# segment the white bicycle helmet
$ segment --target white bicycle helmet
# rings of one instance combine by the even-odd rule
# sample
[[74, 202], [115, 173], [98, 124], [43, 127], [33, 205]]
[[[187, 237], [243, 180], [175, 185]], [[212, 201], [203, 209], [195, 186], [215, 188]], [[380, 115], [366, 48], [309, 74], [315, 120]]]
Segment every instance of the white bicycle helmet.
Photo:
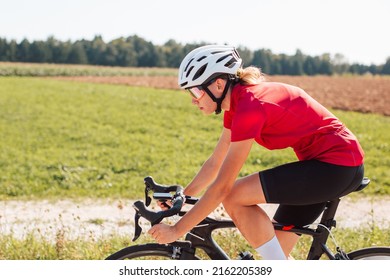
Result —
[[[234, 47], [223, 45], [207, 45], [198, 48], [188, 53], [181, 63], [179, 70], [178, 81], [179, 86], [183, 89], [188, 89], [192, 87], [201, 87], [217, 105], [215, 112], [217, 114], [221, 113], [221, 107], [224, 99], [230, 86], [237, 78], [236, 74], [238, 69], [241, 67], [242, 61], [237, 51]], [[222, 96], [218, 98], [214, 96], [212, 92], [207, 87], [213, 80], [220, 76], [227, 76], [227, 81]]]
[[194, 86], [198, 86], [206, 84], [215, 77], [225, 74], [236, 76], [236, 73], [242, 64], [242, 60], [234, 47], [223, 45], [208, 45], [197, 48], [188, 53], [181, 63], [179, 70], [178, 83], [181, 88], [186, 89]]

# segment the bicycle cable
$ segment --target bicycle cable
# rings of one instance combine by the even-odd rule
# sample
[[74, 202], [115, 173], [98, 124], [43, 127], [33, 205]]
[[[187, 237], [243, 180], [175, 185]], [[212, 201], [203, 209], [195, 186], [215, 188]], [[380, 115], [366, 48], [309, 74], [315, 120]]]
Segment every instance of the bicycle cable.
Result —
[[314, 223], [310, 224], [302, 227], [307, 228], [309, 228], [311, 226], [317, 226], [317, 227], [319, 226], [327, 230], [329, 234], [330, 235], [333, 242], [336, 247], [336, 248], [340, 248], [339, 245], [336, 240], [334, 236], [329, 228], [320, 223]]

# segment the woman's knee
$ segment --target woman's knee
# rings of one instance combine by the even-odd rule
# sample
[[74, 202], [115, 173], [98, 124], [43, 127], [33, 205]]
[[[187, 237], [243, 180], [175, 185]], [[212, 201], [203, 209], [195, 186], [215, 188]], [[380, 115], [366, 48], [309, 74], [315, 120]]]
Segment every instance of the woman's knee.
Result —
[[264, 203], [265, 201], [264, 195], [261, 187], [260, 180], [255, 177], [257, 176], [253, 174], [246, 177], [241, 178], [236, 181], [230, 192], [227, 196], [222, 203], [226, 209], [230, 209], [235, 208], [238, 206], [249, 206], [257, 204]]
[[231, 191], [225, 198], [222, 202], [223, 206], [228, 213], [232, 210], [233, 210], [235, 204], [236, 206], [237, 204], [237, 202], [235, 200], [235, 196], [231, 194], [233, 193]]

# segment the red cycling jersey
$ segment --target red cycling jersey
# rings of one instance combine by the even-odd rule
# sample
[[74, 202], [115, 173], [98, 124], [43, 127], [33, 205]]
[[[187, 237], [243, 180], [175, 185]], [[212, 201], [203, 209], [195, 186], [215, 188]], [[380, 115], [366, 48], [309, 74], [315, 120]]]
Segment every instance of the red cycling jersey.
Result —
[[231, 97], [230, 110], [224, 112], [224, 127], [231, 130], [231, 142], [253, 139], [258, 143], [268, 149], [281, 149], [289, 147], [293, 148], [299, 160], [316, 159], [320, 161], [346, 166], [360, 166], [363, 162], [364, 153], [354, 134], [347, 128], [329, 111], [300, 88], [282, 83], [264, 82], [258, 85], [245, 86], [238, 84], [232, 90]]

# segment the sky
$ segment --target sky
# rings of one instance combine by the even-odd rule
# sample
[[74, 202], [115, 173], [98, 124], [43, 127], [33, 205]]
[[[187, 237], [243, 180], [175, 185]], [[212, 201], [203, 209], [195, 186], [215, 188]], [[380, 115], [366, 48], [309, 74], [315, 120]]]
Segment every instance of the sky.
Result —
[[106, 43], [116, 38], [136, 35], [157, 45], [161, 45], [171, 39], [183, 44], [202, 42], [246, 47], [253, 50], [266, 48], [277, 54], [282, 53], [292, 55], [299, 49], [305, 54], [313, 56], [329, 53], [333, 55], [337, 53], [342, 54], [348, 63], [383, 64], [390, 55], [390, 0], [216, 0], [104, 0], [0, 0], [0, 38], [19, 42], [25, 38], [30, 41], [45, 40], [50, 36], [62, 41], [70, 40], [74, 41], [82, 39], [92, 40], [96, 35], [101, 35]]

